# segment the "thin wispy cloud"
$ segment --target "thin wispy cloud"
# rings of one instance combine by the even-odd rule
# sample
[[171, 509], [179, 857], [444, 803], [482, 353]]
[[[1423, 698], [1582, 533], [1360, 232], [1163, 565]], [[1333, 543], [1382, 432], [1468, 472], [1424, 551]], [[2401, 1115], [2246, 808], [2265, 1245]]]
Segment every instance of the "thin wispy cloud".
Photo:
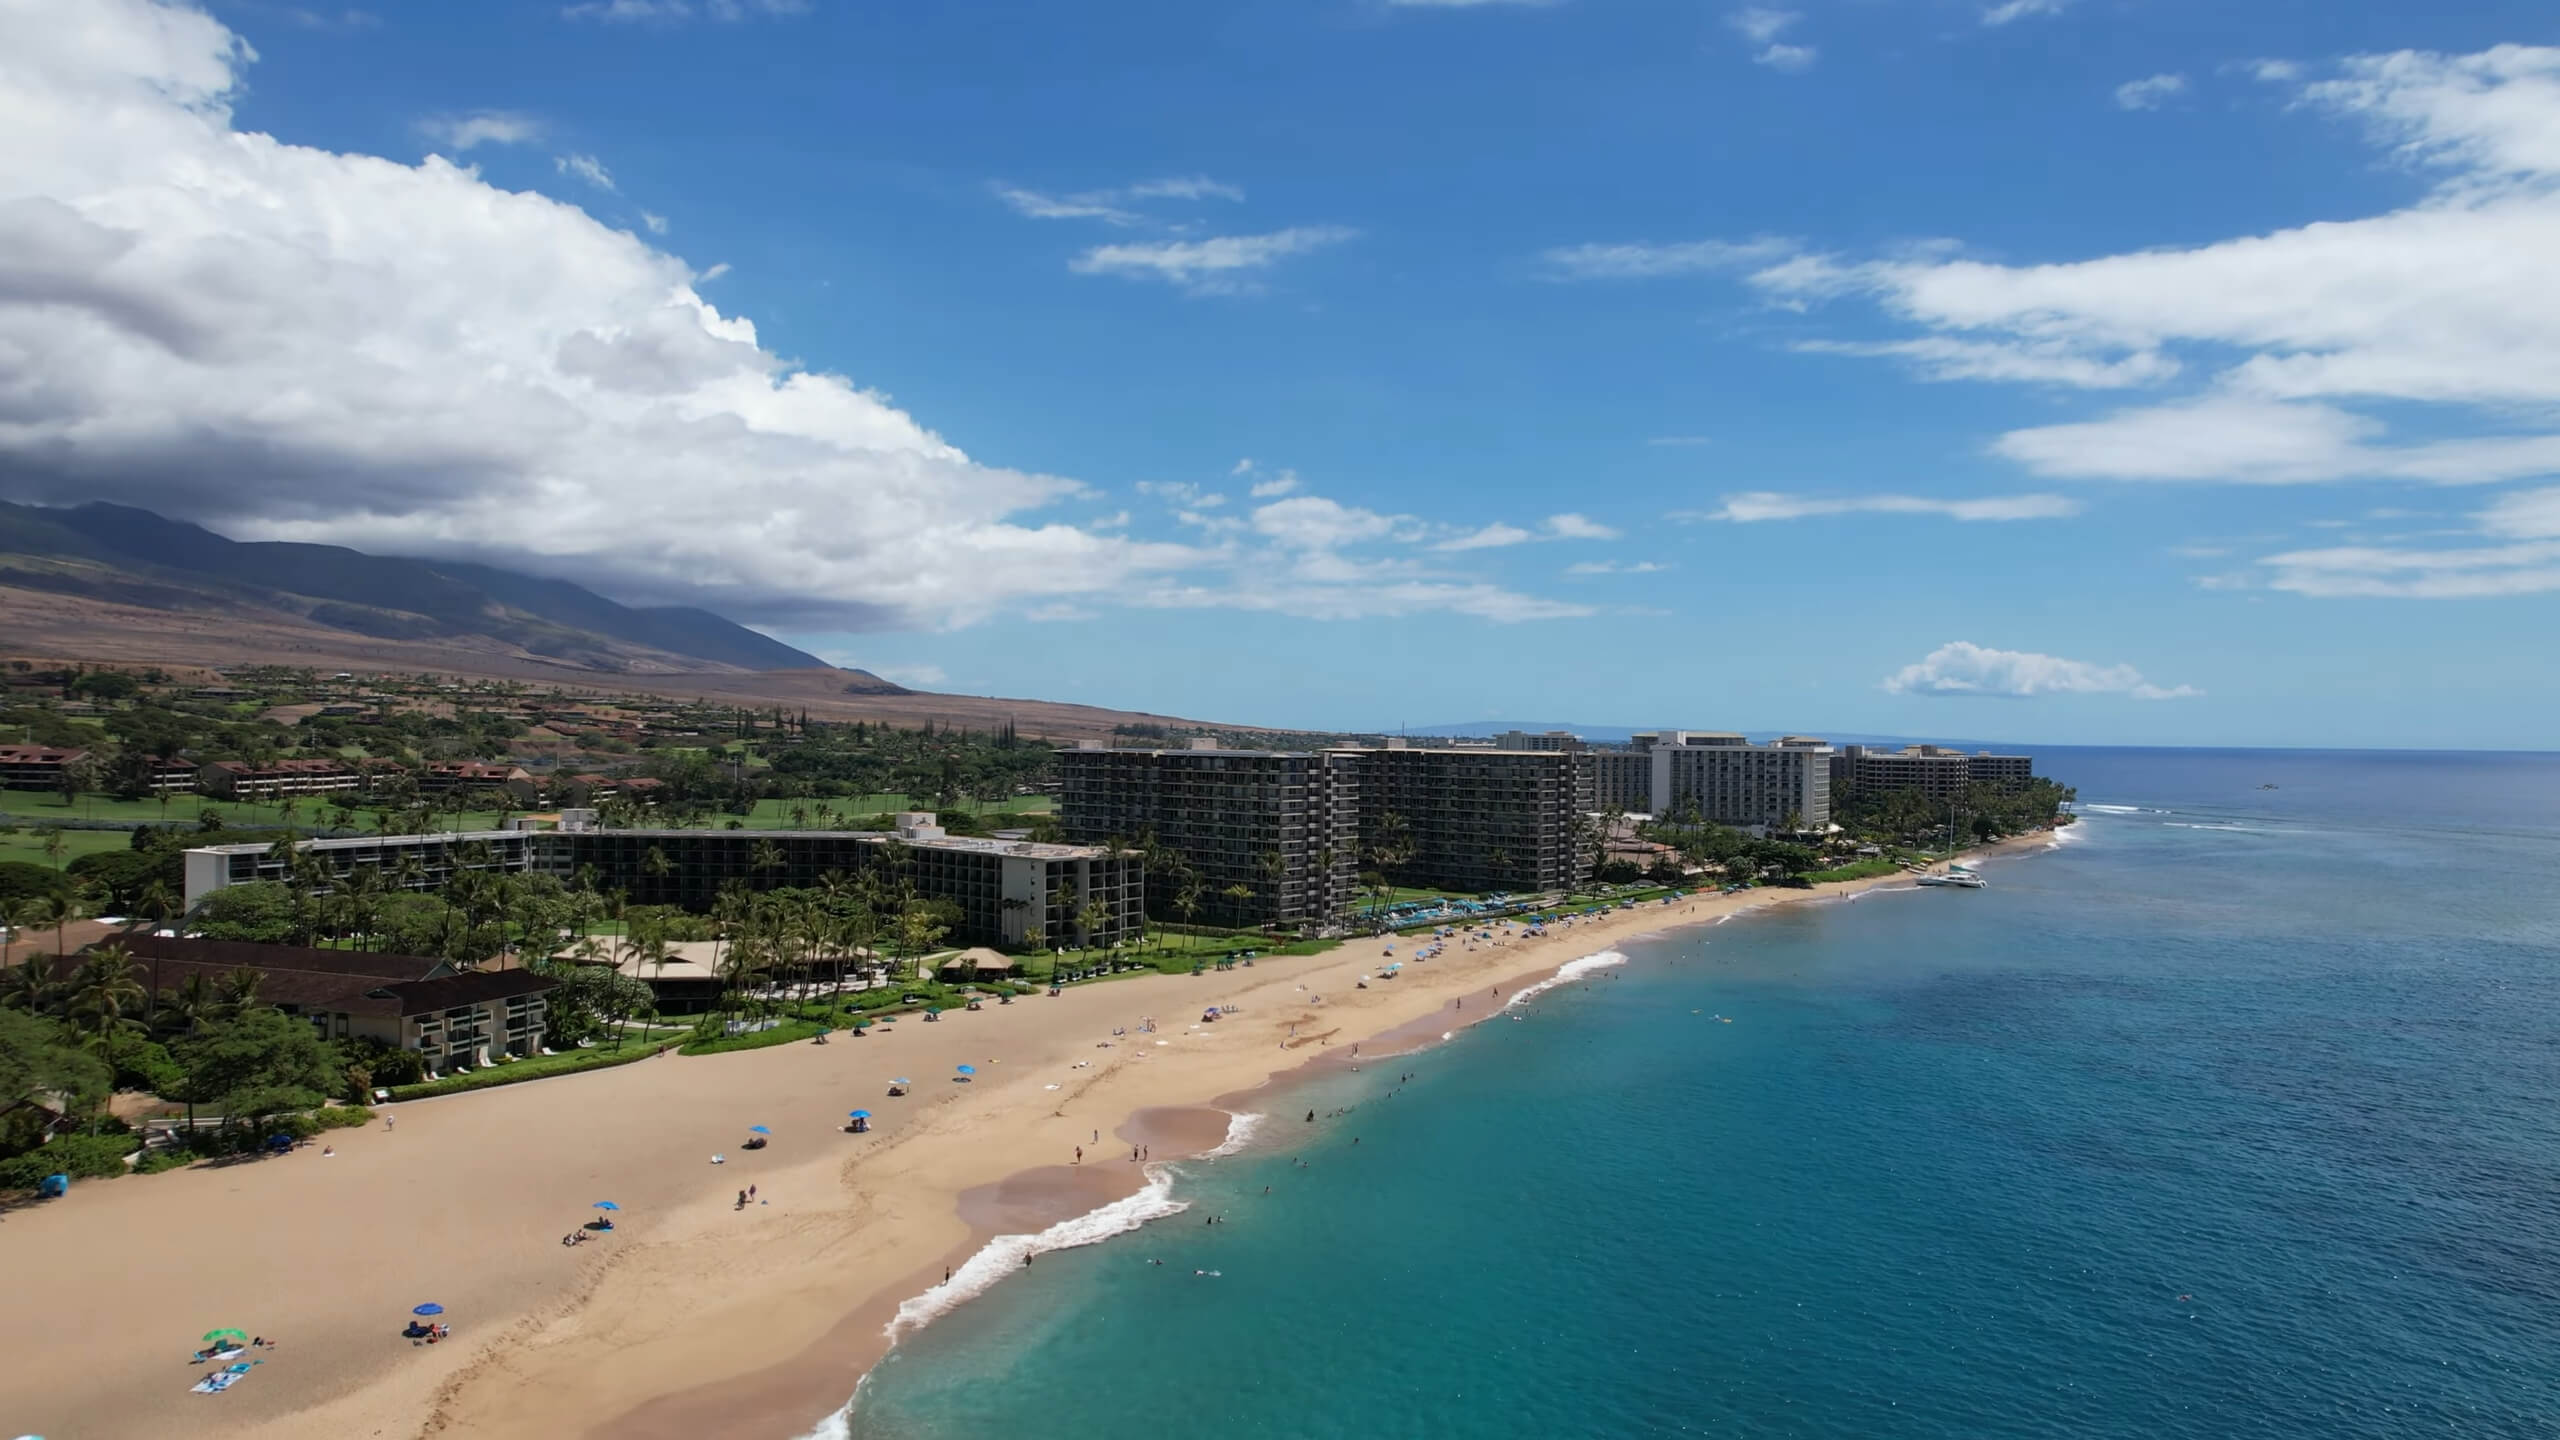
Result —
[[1247, 197], [1242, 187], [1201, 175], [1162, 178], [1123, 186], [1056, 194], [1001, 182], [990, 187], [999, 199], [1017, 213], [1035, 219], [1092, 220], [1123, 227], [1154, 223], [1154, 218], [1137, 207], [1144, 202], [1217, 200], [1240, 203]]
[[1726, 17], [1726, 25], [1754, 44], [1767, 44], [1802, 18], [1800, 12], [1756, 7], [1739, 10]]
[[1985, 8], [1980, 17], [1983, 26], [1994, 27], [2006, 25], [2021, 19], [2039, 16], [2059, 15], [2067, 8], [2072, 0], [2004, 0], [2004, 2]]
[[1796, 252], [1796, 242], [1775, 237], [1762, 237], [1742, 241], [1702, 240], [1662, 243], [1639, 242], [1591, 243], [1549, 249], [1540, 257], [1557, 278], [1576, 280], [1642, 279], [1740, 269], [1770, 264]]
[[1241, 187], [1202, 176], [1172, 177], [1142, 182], [1126, 187], [1123, 193], [1134, 199], [1181, 199], [1185, 200], [1218, 199], [1242, 203], [1247, 197]]
[[1191, 295], [1247, 294], [1259, 287], [1255, 275], [1286, 259], [1345, 243], [1358, 233], [1343, 226], [1318, 225], [1295, 227], [1265, 234], [1095, 246], [1071, 260], [1068, 268], [1077, 274], [1115, 276], [1163, 281]]
[[418, 130], [437, 145], [454, 154], [466, 152], [482, 144], [524, 144], [539, 139], [543, 127], [534, 117], [517, 112], [485, 110], [462, 114], [432, 117], [417, 122]]
[[610, 193], [618, 193], [618, 187], [608, 171], [594, 155], [572, 154], [555, 157], [555, 166], [559, 173], [578, 179], [595, 188]]
[[1579, 513], [1568, 512], [1549, 516], [1544, 525], [1547, 536], [1552, 539], [1565, 540], [1605, 540], [1619, 538], [1621, 532], [1615, 528], [1592, 520]]
[[[2138, 249], [2076, 261], [2015, 265], [1974, 258], [1951, 246], [1862, 261], [1802, 252], [1752, 272], [1747, 282], [1775, 307], [1807, 310], [1863, 297], [1882, 320], [1925, 332], [1902, 340], [1801, 342], [1795, 348], [1896, 359], [1932, 379], [2134, 390], [2189, 386], [2146, 403], [2006, 432], [1990, 450], [2041, 477], [2270, 485], [2379, 480], [2436, 485], [2484, 484], [2560, 475], [2560, 321], [2560, 47], [2505, 46], [2469, 56], [2416, 52], [2351, 57], [2320, 68], [2255, 62], [2249, 72], [2290, 91], [2301, 109], [2355, 122], [2391, 157], [2438, 180], [2431, 193], [2395, 210], [2174, 249]], [[2392, 433], [2420, 408], [2430, 415], [2428, 434], [2404, 439]]]
[[1496, 521], [1475, 530], [1436, 543], [1430, 548], [1443, 552], [1456, 552], [1507, 547], [1531, 542], [1537, 538], [1532, 531]]
[[668, 218], [644, 210], [639, 213], [644, 225], [653, 235], [666, 235], [671, 227]]
[[[2470, 528], [2417, 532], [2440, 540], [2450, 538], [2469, 543], [2419, 545], [2407, 543], [2416, 536], [2382, 537], [2375, 543], [2292, 550], [2263, 557], [2257, 577], [2269, 588], [2315, 598], [2414, 599], [2473, 599], [2560, 592], [2560, 487], [2546, 487], [2505, 494], [2473, 516]], [[2401, 518], [2401, 512], [2387, 508], [2366, 518]]]
[[1974, 696], [2025, 698], [2059, 695], [2116, 695], [2147, 701], [2195, 698], [2204, 692], [2188, 685], [2162, 686], [2148, 681], [2134, 666], [2094, 664], [2041, 653], [1992, 649], [1961, 641], [1943, 645], [1918, 662], [1902, 668], [1882, 683], [1888, 693], [1941, 697]]
[[809, 13], [814, 0], [585, 0], [562, 8], [564, 18], [612, 23], [676, 23], [700, 16], [719, 21], [734, 22], [763, 17], [786, 17]]
[[2119, 85], [2113, 92], [2116, 104], [2124, 110], [2135, 111], [2155, 109], [2187, 90], [2187, 82], [2183, 74], [2163, 73]]
[[1669, 565], [1651, 561], [1633, 562], [1613, 560], [1579, 562], [1568, 566], [1563, 573], [1574, 576], [1628, 575], [1659, 573], [1671, 569]]
[[1817, 48], [1807, 45], [1778, 43], [1777, 37], [1797, 24], [1802, 18], [1800, 12], [1753, 6], [1733, 12], [1725, 17], [1725, 24], [1757, 49], [1752, 56], [1754, 63], [1786, 73], [1796, 73], [1810, 68], [1817, 58]]
[[2044, 494], [1964, 499], [1946, 499], [1893, 494], [1821, 497], [1761, 491], [1728, 495], [1714, 511], [1674, 511], [1670, 518], [1684, 521], [1747, 524], [1866, 513], [1935, 516], [1967, 522], [2007, 522], [2067, 518], [2081, 513], [2082, 503], [2068, 497]]

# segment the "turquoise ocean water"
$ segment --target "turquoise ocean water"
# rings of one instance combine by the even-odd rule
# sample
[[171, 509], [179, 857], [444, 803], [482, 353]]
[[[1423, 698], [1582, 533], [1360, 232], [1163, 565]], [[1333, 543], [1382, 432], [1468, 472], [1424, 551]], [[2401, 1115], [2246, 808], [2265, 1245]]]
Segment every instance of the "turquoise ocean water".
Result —
[[1301, 1086], [1243, 1154], [1181, 1166], [1172, 1193], [1191, 1208], [1100, 1244], [1056, 1253], [906, 1339], [837, 1424], [863, 1440], [979, 1435], [1456, 1436], [2331, 1437], [2560, 1435], [2560, 758], [2088, 751], [2048, 754], [2041, 768], [2081, 787], [2086, 827], [2055, 852], [1992, 863], [1988, 891], [1885, 891], [1624, 946], [1627, 959], [1422, 1055]]

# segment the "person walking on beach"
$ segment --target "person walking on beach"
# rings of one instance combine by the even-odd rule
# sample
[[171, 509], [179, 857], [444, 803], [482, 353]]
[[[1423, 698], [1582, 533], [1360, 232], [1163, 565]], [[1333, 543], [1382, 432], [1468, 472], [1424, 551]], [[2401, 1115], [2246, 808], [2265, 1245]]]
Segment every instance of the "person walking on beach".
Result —
[[757, 1197], [757, 1186], [752, 1184], [748, 1187], [747, 1196], [751, 1202]]
[[1075, 1155], [1074, 1163], [1080, 1164], [1082, 1158], [1083, 1150], [1083, 1146], [1077, 1146], [1074, 1153]]
[[384, 1117], [386, 1132], [396, 1130], [396, 1115], [386, 1110]]
[[747, 1202], [747, 1192], [741, 1189], [737, 1194], [736, 1209], [743, 1210]]

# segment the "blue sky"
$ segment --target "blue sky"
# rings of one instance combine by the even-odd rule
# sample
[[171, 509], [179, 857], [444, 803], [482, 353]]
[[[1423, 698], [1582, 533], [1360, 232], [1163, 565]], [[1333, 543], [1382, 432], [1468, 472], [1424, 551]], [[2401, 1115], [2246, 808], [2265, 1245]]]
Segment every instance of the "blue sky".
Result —
[[70, 27], [37, 0], [0, 0], [0, 38], [39, 57], [0, 88], [34, 153], [0, 161], [0, 244], [52, 290], [0, 304], [0, 367], [71, 377], [0, 423], [23, 494], [151, 503], [234, 532], [484, 558], [584, 580], [625, 599], [704, 601], [822, 654], [931, 688], [1065, 699], [1226, 720], [1352, 728], [1563, 714], [1599, 722], [2119, 743], [2548, 745], [2560, 552], [2560, 50], [2547, 5], [2125, 0], [1815, 0], [1748, 7], [1620, 1], [890, 6], [768, 0], [338, 6], [101, 0]]

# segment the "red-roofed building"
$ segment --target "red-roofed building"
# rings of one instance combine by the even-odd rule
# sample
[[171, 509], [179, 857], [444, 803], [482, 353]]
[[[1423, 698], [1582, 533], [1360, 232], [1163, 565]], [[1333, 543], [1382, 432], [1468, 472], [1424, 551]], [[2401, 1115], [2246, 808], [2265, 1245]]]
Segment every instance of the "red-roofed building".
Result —
[[558, 982], [525, 969], [462, 971], [441, 958], [155, 936], [140, 933], [113, 940], [131, 956], [135, 980], [157, 993], [198, 974], [213, 982], [242, 967], [260, 972], [259, 999], [311, 1022], [324, 1038], [367, 1037], [419, 1052], [431, 1071], [489, 1064], [497, 1054], [539, 1054], [547, 1020], [546, 995]]
[[258, 766], [242, 761], [216, 761], [203, 766], [198, 779], [205, 794], [250, 803], [271, 803], [281, 798], [352, 792], [361, 788], [358, 772], [342, 761], [331, 759], [289, 759]]
[[85, 761], [90, 753], [84, 749], [70, 749], [33, 745], [0, 745], [0, 788], [49, 790], [58, 786], [66, 770]]

